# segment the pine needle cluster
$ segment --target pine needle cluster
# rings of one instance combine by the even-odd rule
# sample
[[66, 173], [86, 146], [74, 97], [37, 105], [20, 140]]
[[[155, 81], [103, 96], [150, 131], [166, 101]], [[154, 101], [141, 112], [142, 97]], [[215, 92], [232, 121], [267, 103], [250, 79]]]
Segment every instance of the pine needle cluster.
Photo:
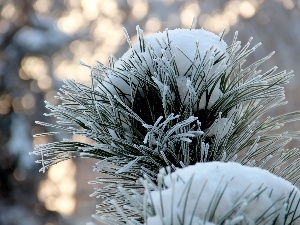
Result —
[[[109, 67], [99, 62], [93, 67], [85, 65], [90, 69], [91, 85], [87, 86], [72, 80], [66, 80], [57, 97], [62, 103], [56, 106], [46, 101], [46, 107], [51, 111], [46, 116], [56, 117], [56, 124], [36, 122], [41, 125], [52, 127], [59, 131], [35, 135], [81, 135], [91, 140], [87, 143], [75, 141], [70, 138], [51, 143], [38, 145], [33, 153], [42, 157], [37, 162], [42, 164], [41, 171], [61, 161], [78, 157], [89, 157], [99, 159], [94, 169], [110, 176], [105, 178], [101, 177], [90, 183], [106, 185], [95, 190], [94, 196], [104, 199], [97, 209], [97, 213], [101, 216], [101, 220], [109, 224], [143, 224], [148, 216], [155, 214], [145, 199], [145, 181], [139, 179], [143, 177], [154, 187], [164, 188], [156, 178], [160, 169], [168, 167], [170, 172], [195, 164], [215, 161], [228, 162], [237, 162], [243, 165], [262, 168], [296, 185], [300, 178], [298, 149], [286, 149], [285, 146], [293, 139], [299, 139], [299, 132], [280, 132], [279, 129], [287, 123], [299, 120], [300, 111], [272, 117], [267, 115], [270, 111], [287, 104], [283, 87], [293, 76], [293, 72], [278, 71], [276, 66], [263, 73], [258, 67], [272, 57], [272, 53], [250, 65], [245, 65], [246, 60], [260, 44], [251, 47], [252, 38], [243, 47], [235, 34], [231, 44], [227, 46], [224, 52], [214, 46], [210, 46], [203, 54], [198, 41], [194, 41], [195, 54], [191, 57], [183, 49], [177, 48], [177, 55], [174, 54], [171, 31], [167, 30], [161, 34], [163, 38], [155, 40], [160, 47], [159, 52], [148, 42], [141, 29], [137, 26], [138, 43], [133, 46], [125, 31], [130, 48], [127, 57], [117, 60], [111, 55]], [[183, 73], [178, 65], [177, 58], [185, 58], [189, 62]], [[241, 224], [238, 219], [240, 214], [236, 214], [235, 220], [225, 223], [225, 219], [215, 224]], [[223, 43], [223, 33], [217, 38]], [[191, 32], [196, 29], [187, 29], [182, 32]]]

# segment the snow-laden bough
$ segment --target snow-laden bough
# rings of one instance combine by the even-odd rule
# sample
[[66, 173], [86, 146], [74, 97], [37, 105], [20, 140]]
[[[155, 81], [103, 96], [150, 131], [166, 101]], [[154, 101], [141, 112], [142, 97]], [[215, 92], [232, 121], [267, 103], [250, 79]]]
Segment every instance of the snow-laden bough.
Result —
[[208, 163], [200, 163], [181, 169], [179, 169], [172, 173], [166, 173], [165, 169], [161, 170], [158, 176], [158, 186], [153, 188], [150, 184], [144, 186], [149, 190], [148, 202], [154, 209], [155, 215], [148, 217], [146, 224], [151, 225], [184, 225], [188, 224], [192, 225], [213, 224], [219, 225], [223, 224], [256, 225], [278, 225], [293, 224], [295, 225], [300, 223], [300, 190], [289, 182], [272, 174], [268, 171], [255, 167], [242, 166], [241, 164], [232, 162], [210, 162]]
[[[273, 53], [247, 66], [244, 64], [248, 56], [252, 54], [260, 44], [250, 47], [252, 38], [242, 47], [235, 34], [232, 44], [228, 45], [223, 41], [223, 34], [218, 36], [202, 29], [185, 29], [167, 30], [145, 37], [141, 29], [137, 28], [138, 42], [132, 45], [127, 33], [126, 34], [130, 48], [118, 61], [110, 56], [110, 66], [105, 66], [99, 62], [93, 67], [89, 66], [92, 84], [88, 87], [73, 80], [67, 80], [57, 96], [61, 101], [60, 105], [45, 104], [51, 112], [47, 116], [55, 117], [57, 121], [53, 124], [38, 121], [40, 125], [56, 128], [58, 132], [41, 133], [35, 136], [52, 135], [70, 138], [36, 146], [33, 154], [40, 155], [41, 171], [61, 161], [78, 157], [89, 157], [101, 160], [95, 165], [95, 171], [107, 174], [109, 178], [98, 178], [92, 183], [101, 185], [92, 195], [105, 199], [96, 210], [101, 216], [101, 221], [111, 225], [140, 224], [148, 221], [163, 221], [182, 224], [188, 221], [193, 225], [202, 222], [206, 224], [234, 224], [255, 222], [264, 225], [276, 217], [278, 224], [284, 217], [285, 225], [292, 225], [299, 214], [293, 204], [299, 204], [299, 190], [295, 189], [286, 193], [276, 192], [270, 183], [243, 181], [245, 185], [239, 183], [243, 169], [235, 176], [220, 175], [224, 179], [217, 182], [210, 180], [211, 174], [207, 171], [202, 182], [211, 183], [215, 190], [199, 195], [199, 201], [206, 195], [210, 197], [211, 203], [204, 202], [208, 210], [204, 214], [182, 213], [180, 204], [188, 199], [187, 190], [191, 191], [194, 178], [182, 181], [176, 180], [174, 188], [185, 187], [183, 193], [177, 192], [183, 200], [174, 197], [173, 200], [180, 201], [177, 206], [168, 206], [169, 212], [179, 214], [176, 218], [165, 213], [164, 204], [160, 199], [152, 203], [150, 198], [143, 206], [143, 184], [136, 182], [143, 176], [147, 177], [148, 186], [146, 190], [155, 191], [150, 195], [157, 199], [157, 193], [174, 193], [167, 174], [163, 185], [162, 176], [156, 184], [156, 176], [160, 169], [168, 166], [174, 171], [178, 168], [186, 168], [199, 162], [224, 161], [232, 161], [251, 166], [263, 168], [288, 181], [295, 183], [300, 180], [299, 169], [299, 149], [285, 149], [286, 144], [293, 139], [300, 139], [299, 133], [278, 131], [283, 125], [300, 119], [300, 112], [293, 112], [273, 117], [265, 116], [269, 111], [286, 104], [283, 85], [293, 76], [293, 71], [276, 73], [277, 66], [263, 73], [258, 67], [271, 57]], [[271, 209], [261, 213], [261, 217], [252, 217], [251, 211], [256, 212], [253, 204], [266, 196], [271, 196], [263, 203]], [[83, 136], [90, 141], [76, 141], [71, 138], [74, 134]], [[228, 194], [232, 190], [236, 190], [241, 196], [240, 201]], [[206, 185], [200, 182], [199, 190], [204, 193]], [[228, 214], [224, 215], [218, 208], [225, 209], [226, 201]], [[120, 182], [125, 186], [117, 190]], [[226, 199], [229, 195], [234, 201]], [[112, 206], [110, 199], [115, 199]], [[147, 204], [154, 205], [150, 209]], [[192, 208], [195, 202], [191, 201]], [[249, 175], [246, 170], [245, 177]]]
[[[212, 91], [208, 100], [206, 95], [202, 95], [197, 107], [199, 109], [210, 108], [222, 94], [220, 87], [220, 81], [213, 85], [212, 81], [223, 74], [226, 69], [229, 55], [226, 51], [227, 45], [220, 37], [212, 33], [202, 29], [177, 29], [173, 30], [167, 30], [153, 34], [144, 38], [142, 31], [139, 30], [140, 39], [138, 43], [134, 44], [120, 59], [115, 62], [113, 70], [105, 75], [103, 82], [105, 89], [101, 89], [109, 92], [113, 95], [125, 95], [130, 96], [132, 92], [132, 85], [137, 85], [141, 79], [145, 79], [145, 74], [150, 73], [153, 81], [165, 89], [169, 89], [172, 84], [167, 82], [166, 76], [174, 76], [176, 83], [178, 90], [182, 103], [187, 105], [191, 97], [190, 87], [201, 89], [206, 85], [214, 87], [207, 90]], [[128, 71], [134, 71], [136, 76], [132, 76]], [[169, 65], [170, 63], [176, 65], [174, 69]], [[172, 93], [173, 101], [176, 93]], [[129, 38], [128, 41], [131, 45]]]

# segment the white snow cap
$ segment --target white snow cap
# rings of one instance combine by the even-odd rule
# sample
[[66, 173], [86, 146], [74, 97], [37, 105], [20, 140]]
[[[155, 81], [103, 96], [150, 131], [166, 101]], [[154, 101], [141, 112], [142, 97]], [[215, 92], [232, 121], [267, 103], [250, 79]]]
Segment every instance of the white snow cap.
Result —
[[[154, 68], [154, 61], [157, 59], [165, 59], [165, 55], [169, 60], [173, 54], [175, 57], [175, 61], [178, 72], [176, 79], [178, 86], [181, 99], [186, 105], [189, 101], [188, 97], [185, 97], [188, 91], [188, 77], [193, 73], [195, 73], [196, 69], [204, 59], [208, 62], [204, 69], [206, 75], [204, 79], [201, 79], [202, 85], [212, 77], [220, 75], [226, 68], [226, 64], [228, 56], [226, 52], [227, 44], [218, 36], [212, 33], [202, 29], [177, 29], [173, 30], [166, 30], [163, 32], [156, 33], [144, 38], [144, 48], [141, 49], [141, 42], [139, 41], [131, 47], [115, 64], [115, 68], [118, 73], [107, 73], [104, 81], [106, 86], [112, 94], [117, 94], [117, 92], [113, 86], [108, 83], [112, 83], [118, 87], [125, 94], [130, 95], [131, 89], [127, 82], [131, 79], [135, 84], [138, 80], [127, 72], [122, 71], [124, 66], [130, 61], [134, 64], [142, 59], [142, 66], [137, 66], [139, 74], [144, 74], [144, 69], [148, 68], [152, 73], [157, 72]], [[209, 108], [220, 97], [221, 93], [219, 89], [219, 85], [217, 85], [212, 93], [209, 103]], [[203, 94], [203, 101], [199, 108], [204, 108], [206, 100]], [[223, 54], [225, 58], [219, 62], [214, 64]]]
[[[150, 50], [146, 48], [152, 47], [154, 52], [158, 57], [162, 57], [162, 51], [167, 50], [168, 46], [171, 51], [172, 54], [175, 55], [175, 61], [178, 69], [179, 75], [184, 75], [189, 69], [195, 58], [196, 51], [200, 51], [200, 57], [203, 58], [205, 54], [212, 46], [216, 54], [214, 58], [216, 59], [226, 52], [227, 44], [218, 36], [208, 31], [201, 29], [175, 29], [173, 30], [166, 30], [162, 32], [155, 33], [147, 37], [144, 37], [144, 43], [146, 47], [143, 55], [147, 61], [150, 60], [149, 51]], [[121, 58], [117, 63], [116, 61], [116, 67], [120, 66], [122, 60], [127, 61], [132, 55], [132, 51], [130, 48]], [[140, 43], [136, 43], [133, 48], [137, 53], [141, 53]], [[196, 42], [199, 43], [197, 48]]]
[[[292, 210], [296, 210], [294, 218], [300, 215], [300, 207], [296, 208], [300, 197], [300, 191], [288, 181], [276, 176], [265, 170], [259, 168], [244, 166], [240, 164], [232, 162], [210, 162], [208, 163], [198, 163], [176, 171], [167, 175], [161, 172], [159, 176], [162, 176], [166, 186], [165, 190], [152, 191], [148, 200], [154, 207], [156, 215], [148, 218], [146, 224], [151, 225], [163, 225], [171, 224], [175, 225], [188, 224], [196, 225], [209, 224], [221, 224], [220, 221], [225, 215], [235, 208], [233, 215], [228, 219], [234, 219], [241, 224], [248, 224], [252, 225], [259, 224], [274, 224], [268, 219], [279, 216], [275, 224], [278, 225], [290, 224], [292, 215], [289, 216], [287, 222], [283, 223], [285, 210], [287, 207], [286, 202], [288, 197], [292, 192], [292, 196], [288, 204]], [[300, 217], [291, 224], [300, 224]], [[295, 197], [292, 203], [293, 197]]]

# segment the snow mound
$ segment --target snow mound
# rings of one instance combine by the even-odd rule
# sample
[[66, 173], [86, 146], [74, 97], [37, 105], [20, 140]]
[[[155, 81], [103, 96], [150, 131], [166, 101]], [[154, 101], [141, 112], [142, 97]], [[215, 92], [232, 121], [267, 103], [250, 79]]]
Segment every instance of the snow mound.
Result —
[[[164, 73], [168, 71], [170, 75], [174, 76], [177, 84], [181, 100], [184, 104], [188, 104], [189, 98], [188, 90], [190, 85], [194, 86], [201, 87], [211, 79], [219, 76], [226, 70], [228, 55], [226, 52], [227, 44], [218, 36], [212, 33], [202, 29], [175, 29], [153, 34], [147, 37], [141, 37], [138, 42], [131, 47], [114, 65], [114, 69], [106, 74], [103, 82], [107, 90], [113, 95], [119, 95], [119, 93], [123, 93], [129, 97], [132, 89], [129, 83], [131, 82], [136, 85], [138, 82], [137, 76], [145, 77], [148, 70], [152, 75]], [[222, 94], [219, 88], [219, 82], [212, 92], [209, 100], [208, 107], [211, 107], [214, 103]], [[206, 94], [201, 96], [201, 102], [198, 108], [204, 108], [206, 105]], [[191, 75], [198, 76], [191, 81]], [[173, 55], [175, 64], [170, 61]]]
[[[240, 164], [232, 162], [212, 162], [208, 163], [201, 163], [178, 170], [170, 174], [165, 174], [162, 169], [158, 177], [162, 180], [165, 186], [162, 190], [157, 190], [150, 192], [150, 199], [148, 196], [148, 200], [153, 206], [157, 215], [147, 218], [147, 225], [171, 224], [175, 225], [186, 224], [198, 225], [203, 224], [223, 224], [226, 220], [231, 222], [235, 221], [239, 224], [262, 224], [266, 225], [271, 224], [281, 225], [288, 224], [300, 224], [300, 217], [291, 223], [292, 219], [300, 215], [300, 207], [297, 207], [300, 196], [300, 191], [288, 181], [276, 176], [265, 170], [259, 168], [244, 166]], [[285, 222], [286, 209], [288, 208], [290, 213]], [[275, 223], [274, 222], [277, 215], [278, 217]]]
[[[170, 48], [171, 53], [175, 55], [175, 61], [180, 75], [184, 75], [188, 71], [191, 64], [195, 60], [196, 51], [200, 51], [199, 52], [202, 59], [206, 53], [209, 49], [214, 48], [215, 56], [214, 54], [214, 59], [216, 59], [226, 52], [227, 44], [218, 36], [208, 31], [201, 29], [175, 29], [173, 30], [165, 30], [164, 32], [160, 32], [156, 33], [144, 38], [144, 44], [146, 47], [144, 50], [140, 48], [140, 44], [139, 42], [133, 45], [133, 50], [137, 53], [141, 53], [149, 64], [147, 65], [152, 65], [151, 58], [149, 51], [152, 49], [156, 56], [161, 57], [163, 56], [163, 52]], [[123, 61], [127, 61], [134, 56], [131, 48], [115, 63], [116, 68], [122, 68]]]

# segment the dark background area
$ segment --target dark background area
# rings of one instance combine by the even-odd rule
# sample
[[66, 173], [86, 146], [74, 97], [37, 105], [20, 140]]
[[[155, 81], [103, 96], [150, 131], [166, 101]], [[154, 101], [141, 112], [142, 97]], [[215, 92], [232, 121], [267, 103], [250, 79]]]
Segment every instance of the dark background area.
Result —
[[[217, 34], [226, 29], [225, 41], [230, 44], [235, 31], [239, 32], [239, 39], [244, 45], [250, 37], [254, 37], [253, 43], [262, 42], [262, 46], [249, 58], [249, 64], [275, 50], [276, 54], [261, 68], [266, 70], [276, 65], [281, 70], [294, 70], [296, 76], [286, 88], [286, 93], [289, 104], [270, 114], [274, 115], [300, 109], [300, 103], [300, 20], [300, 0], [210, 0], [194, 1], [172, 0], [64, 0], [0, 0], [0, 225], [50, 225], [85, 224], [93, 213], [98, 200], [89, 197], [94, 187], [86, 183], [100, 175], [91, 171], [95, 160], [74, 160], [56, 165], [45, 173], [38, 172], [41, 165], [35, 164], [35, 157], [29, 154], [35, 145], [55, 140], [62, 137], [42, 137], [33, 139], [31, 135], [48, 131], [47, 128], [35, 124], [36, 120], [51, 122], [50, 118], [44, 117], [45, 110], [44, 105], [45, 100], [54, 104], [58, 103], [54, 96], [62, 84], [62, 80], [70, 78], [88, 84], [89, 80], [89, 71], [78, 64], [79, 60], [93, 66], [97, 60], [107, 65], [109, 53], [119, 58], [128, 48], [122, 29], [125, 26], [134, 43], [136, 39], [136, 25], [140, 25], [146, 35], [169, 28], [189, 28], [195, 15], [197, 18], [197, 28], [202, 27]], [[299, 130], [299, 124], [290, 124], [291, 130]], [[293, 147], [299, 147], [299, 142], [292, 142]], [[79, 135], [73, 139], [83, 139]]]

